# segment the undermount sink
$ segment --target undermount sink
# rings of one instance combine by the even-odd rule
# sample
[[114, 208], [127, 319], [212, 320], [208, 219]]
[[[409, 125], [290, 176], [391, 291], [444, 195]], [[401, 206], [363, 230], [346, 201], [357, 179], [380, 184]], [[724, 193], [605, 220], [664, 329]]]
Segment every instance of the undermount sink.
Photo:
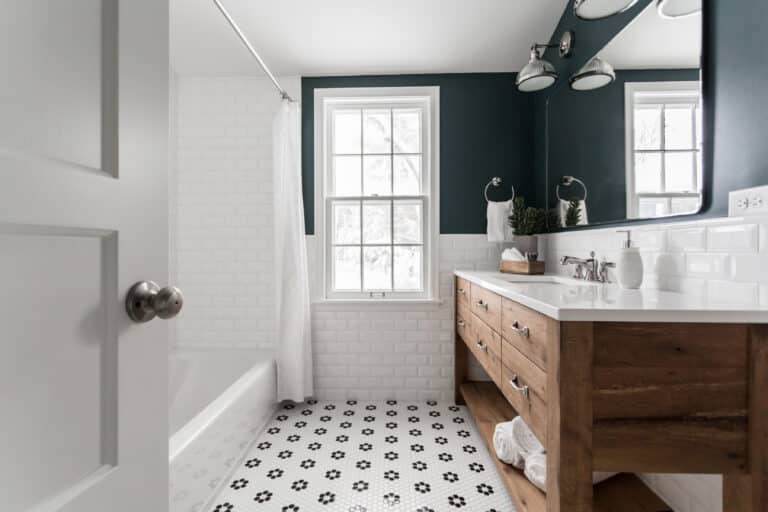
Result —
[[506, 275], [503, 277], [499, 277], [498, 279], [510, 284], [528, 284], [557, 286], [576, 287], [588, 286], [589, 287], [597, 286], [599, 283], [587, 281], [582, 281], [571, 278], [568, 278], [556, 276], [542, 276]]

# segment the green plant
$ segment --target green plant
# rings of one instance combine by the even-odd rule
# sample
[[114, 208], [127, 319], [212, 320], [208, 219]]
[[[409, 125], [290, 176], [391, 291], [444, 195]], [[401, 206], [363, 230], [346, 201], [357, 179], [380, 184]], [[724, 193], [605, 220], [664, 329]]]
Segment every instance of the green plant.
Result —
[[570, 201], [566, 212], [565, 219], [565, 226], [574, 226], [578, 225], [581, 220], [582, 215], [580, 205], [580, 201], [576, 200]]
[[525, 206], [525, 200], [523, 197], [518, 197], [513, 201], [512, 212], [508, 220], [516, 236], [526, 236], [546, 233], [557, 227], [558, 223], [557, 211]]

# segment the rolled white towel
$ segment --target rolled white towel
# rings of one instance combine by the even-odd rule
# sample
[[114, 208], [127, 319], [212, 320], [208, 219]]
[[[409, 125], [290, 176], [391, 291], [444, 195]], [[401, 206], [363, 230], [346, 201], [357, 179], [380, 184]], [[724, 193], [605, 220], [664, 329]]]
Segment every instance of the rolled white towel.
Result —
[[521, 417], [518, 416], [509, 422], [498, 424], [495, 429], [493, 438], [494, 448], [499, 459], [508, 464], [510, 464], [519, 469], [524, 468], [526, 458], [533, 453], [543, 453], [545, 449]]
[[504, 422], [496, 425], [493, 437], [493, 445], [498, 459], [519, 469], [523, 469], [525, 460], [522, 451], [514, 437], [513, 430], [513, 422]]
[[[526, 458], [524, 472], [529, 481], [542, 491], [546, 493], [547, 458], [546, 454], [540, 453], [535, 453]], [[600, 472], [593, 472], [593, 484], [597, 484], [617, 474], [618, 473]]]
[[513, 420], [512, 430], [514, 438], [526, 458], [530, 454], [545, 453], [545, 448], [520, 415]]

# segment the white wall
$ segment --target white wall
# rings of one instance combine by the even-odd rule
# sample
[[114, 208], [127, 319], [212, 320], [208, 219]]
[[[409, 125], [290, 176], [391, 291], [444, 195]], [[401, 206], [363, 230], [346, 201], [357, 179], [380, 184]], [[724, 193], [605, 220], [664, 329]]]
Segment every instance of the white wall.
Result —
[[[174, 254], [172, 274], [185, 295], [185, 312], [176, 319], [175, 346], [255, 347], [268, 349], [273, 344], [272, 217], [272, 122], [280, 102], [279, 96], [269, 81], [263, 78], [198, 78], [180, 76], [176, 82], [176, 183], [171, 188], [171, 212]], [[298, 78], [281, 78], [284, 87], [297, 96], [301, 84]]]
[[[736, 219], [723, 218], [681, 223], [638, 226], [633, 228], [633, 237], [642, 254], [646, 271], [644, 287], [670, 290], [717, 298], [721, 300], [750, 301], [768, 304], [768, 218]], [[668, 475], [641, 475], [644, 480], [678, 512], [720, 512], [722, 508], [722, 480], [720, 476]], [[548, 235], [544, 241], [548, 271], [566, 275], [570, 271], [557, 263], [563, 255], [585, 257], [592, 249], [600, 256], [614, 262], [623, 237], [612, 228]]]

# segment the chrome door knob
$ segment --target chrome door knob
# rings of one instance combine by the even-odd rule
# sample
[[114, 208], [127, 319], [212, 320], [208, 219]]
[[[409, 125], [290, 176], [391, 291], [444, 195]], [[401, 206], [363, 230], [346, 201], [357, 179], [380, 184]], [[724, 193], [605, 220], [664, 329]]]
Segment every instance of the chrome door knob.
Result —
[[136, 323], [145, 323], [155, 318], [168, 319], [175, 317], [183, 307], [183, 294], [178, 288], [169, 286], [163, 288], [151, 281], [142, 281], [134, 284], [127, 293], [126, 300], [126, 310], [130, 318]]

